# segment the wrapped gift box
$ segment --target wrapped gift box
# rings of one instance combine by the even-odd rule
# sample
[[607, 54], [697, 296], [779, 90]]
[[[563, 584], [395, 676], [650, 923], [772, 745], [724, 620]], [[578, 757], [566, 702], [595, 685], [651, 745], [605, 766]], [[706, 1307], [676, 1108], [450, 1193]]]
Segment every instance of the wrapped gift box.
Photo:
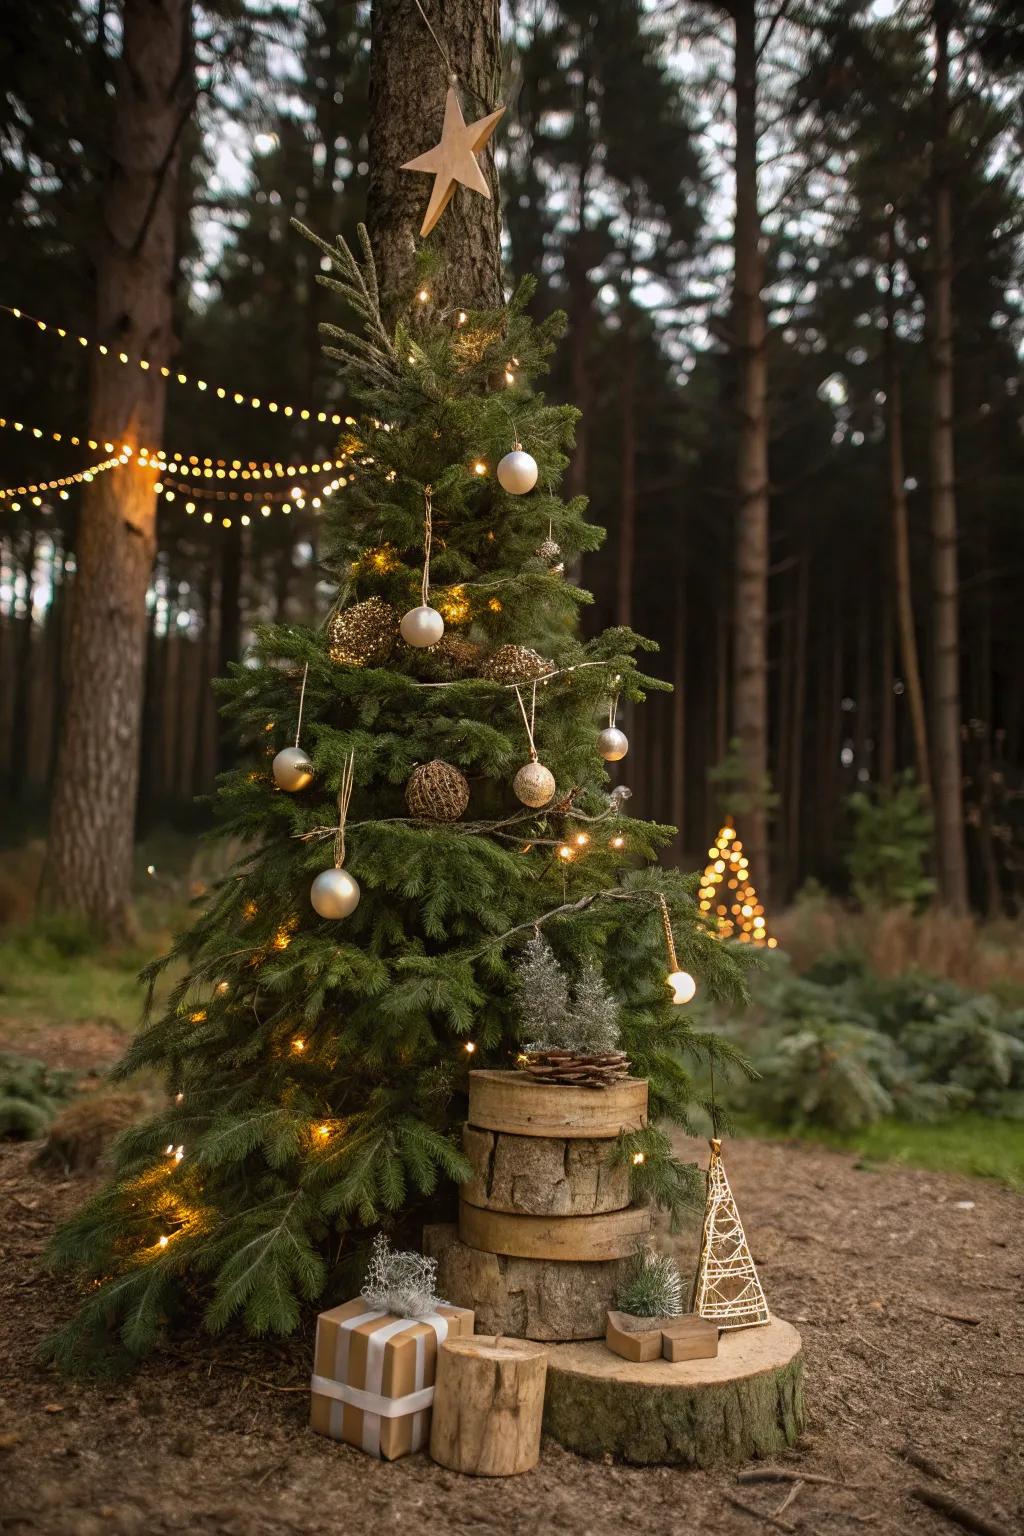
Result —
[[428, 1442], [438, 1346], [448, 1337], [473, 1335], [474, 1311], [439, 1303], [435, 1311], [421, 1318], [402, 1317], [373, 1308], [360, 1297], [318, 1316], [313, 1372], [310, 1424], [314, 1431], [357, 1447], [374, 1456], [392, 1460], [424, 1447]]

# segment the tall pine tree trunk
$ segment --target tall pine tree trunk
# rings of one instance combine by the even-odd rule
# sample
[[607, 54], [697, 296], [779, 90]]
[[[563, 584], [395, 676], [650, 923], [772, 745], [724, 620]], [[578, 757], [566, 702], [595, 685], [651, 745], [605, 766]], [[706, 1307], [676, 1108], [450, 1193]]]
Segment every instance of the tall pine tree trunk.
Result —
[[[132, 846], [138, 773], [146, 625], [145, 599], [155, 551], [156, 514], [155, 473], [134, 463], [96, 478], [83, 492], [70, 611], [65, 701], [52, 809], [44, 898], [50, 905], [78, 910], [109, 933], [129, 925]], [[121, 55], [114, 108], [109, 180], [103, 197], [101, 242], [97, 255], [97, 337], [112, 349], [150, 360], [151, 368], [119, 367], [94, 351], [90, 390], [90, 436], [135, 447], [162, 445], [165, 388], [160, 369], [171, 353], [171, 305], [175, 260], [175, 204], [179, 137], [189, 109], [190, 8], [187, 0], [124, 0]]]
[[768, 889], [767, 813], [762, 796], [767, 777], [767, 615], [769, 508], [768, 444], [765, 317], [762, 299], [761, 231], [758, 204], [756, 101], [756, 16], [754, 0], [737, 0], [733, 7], [735, 31], [734, 83], [736, 120], [733, 327], [738, 368], [739, 438], [737, 456], [737, 508], [735, 654], [733, 660], [733, 727], [739, 742], [744, 782], [751, 803], [743, 818], [743, 837], [760, 892]]
[[633, 625], [633, 597], [636, 545], [636, 355], [631, 296], [628, 287], [624, 286], [620, 309], [622, 320], [621, 337], [621, 373], [619, 398], [621, 411], [619, 546], [616, 594], [616, 624], [629, 627]]
[[894, 577], [901, 664], [910, 714], [917, 781], [930, 804], [932, 797], [925, 705], [916, 636], [912, 592], [908, 510], [903, 439], [902, 382], [896, 355], [895, 310], [893, 299], [893, 268], [890, 260], [888, 273], [887, 322], [885, 337], [885, 411], [890, 512], [892, 523]]
[[[447, 68], [413, 0], [373, 0], [369, 114], [369, 173], [367, 224], [377, 263], [385, 314], [393, 317], [411, 297], [416, 278], [415, 252], [431, 186], [429, 176], [400, 170], [402, 164], [434, 146], [440, 137], [449, 80]], [[434, 307], [495, 307], [503, 303], [500, 256], [500, 213], [492, 140], [478, 158], [492, 192], [491, 200], [460, 186], [428, 240], [429, 249], [442, 257], [429, 282]], [[499, 106], [501, 74], [499, 0], [422, 0], [423, 8], [458, 77], [456, 85], [467, 124]]]
[[932, 525], [933, 631], [932, 641], [934, 801], [940, 900], [952, 913], [966, 913], [968, 906], [967, 875], [963, 825], [956, 498], [953, 430], [952, 197], [949, 179], [949, 49], [950, 7], [947, 0], [936, 0], [933, 10], [935, 41], [934, 127], [932, 156], [933, 198], [932, 261], [929, 323], [931, 346], [930, 486]]

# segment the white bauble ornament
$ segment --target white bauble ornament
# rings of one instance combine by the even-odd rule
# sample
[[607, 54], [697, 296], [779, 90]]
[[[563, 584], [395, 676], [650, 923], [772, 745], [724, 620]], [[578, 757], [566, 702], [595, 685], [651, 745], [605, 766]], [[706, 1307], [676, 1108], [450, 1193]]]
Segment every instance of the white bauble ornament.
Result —
[[696, 992], [696, 983], [693, 977], [684, 971], [676, 970], [667, 977], [667, 983], [673, 990], [672, 1003], [678, 1005], [684, 1005], [692, 1000]]
[[503, 490], [512, 495], [523, 495], [532, 490], [537, 483], [538, 475], [538, 467], [535, 458], [518, 446], [499, 460], [496, 471], [497, 478]]
[[314, 776], [313, 764], [305, 752], [296, 746], [283, 749], [273, 758], [272, 773], [276, 786], [289, 793], [295, 793], [307, 788]]
[[310, 893], [311, 902], [318, 915], [327, 919], [342, 919], [352, 915], [359, 903], [361, 892], [357, 881], [343, 868], [331, 868], [320, 873], [313, 882]]
[[400, 633], [403, 640], [412, 647], [425, 648], [436, 644], [443, 636], [445, 627], [443, 617], [439, 612], [428, 605], [421, 605], [405, 613], [400, 624]]
[[516, 774], [513, 784], [514, 793], [521, 802], [532, 808], [541, 808], [552, 799], [556, 789], [555, 777], [547, 767], [536, 761], [531, 761], [523, 766]]
[[629, 747], [628, 738], [619, 728], [609, 726], [602, 730], [598, 737], [598, 749], [601, 756], [605, 761], [616, 762], [621, 760], [627, 755]]

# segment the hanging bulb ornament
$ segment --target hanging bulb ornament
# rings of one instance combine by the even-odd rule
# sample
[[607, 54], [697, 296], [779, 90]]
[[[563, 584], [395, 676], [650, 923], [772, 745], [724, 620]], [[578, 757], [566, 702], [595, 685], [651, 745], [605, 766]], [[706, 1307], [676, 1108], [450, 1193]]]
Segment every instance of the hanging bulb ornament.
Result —
[[533, 735], [535, 718], [537, 685], [536, 679], [533, 683], [531, 712], [528, 718], [519, 687], [514, 688], [526, 728], [530, 752], [530, 761], [519, 769], [513, 782], [514, 793], [522, 803], [533, 809], [539, 809], [551, 802], [556, 790], [556, 780], [550, 770], [539, 761]]
[[342, 866], [345, 858], [345, 823], [352, 792], [354, 772], [354, 753], [350, 753], [342, 772], [338, 796], [339, 822], [335, 840], [335, 867], [323, 871], [313, 880], [310, 893], [311, 903], [320, 917], [333, 920], [343, 919], [351, 915], [359, 904], [361, 893], [358, 883]]
[[416, 648], [426, 648], [437, 644], [444, 634], [445, 628], [443, 616], [429, 604], [429, 574], [432, 537], [432, 489], [429, 485], [424, 487], [424, 549], [421, 605], [408, 611], [402, 618], [399, 628], [402, 639], [409, 645]]
[[667, 985], [672, 989], [673, 995], [670, 1001], [675, 1005], [684, 1005], [692, 1000], [696, 992], [696, 982], [690, 974], [680, 969], [674, 943], [668, 906], [664, 896], [659, 895], [663, 928], [665, 937], [670, 970], [666, 978]]
[[517, 439], [511, 451], [503, 456], [498, 463], [496, 471], [497, 478], [503, 490], [512, 495], [525, 495], [534, 488], [537, 482], [539, 472], [537, 463], [533, 456], [525, 451]]
[[304, 670], [299, 702], [295, 745], [283, 749], [273, 758], [272, 775], [278, 788], [289, 793], [297, 793], [307, 788], [314, 775], [313, 763], [299, 744], [304, 700], [308, 671], [308, 662]]
[[618, 703], [617, 695], [611, 702], [609, 713], [609, 724], [599, 734], [597, 743], [600, 756], [606, 761], [613, 762], [621, 761], [627, 754], [629, 749], [628, 739], [624, 732], [615, 725]]

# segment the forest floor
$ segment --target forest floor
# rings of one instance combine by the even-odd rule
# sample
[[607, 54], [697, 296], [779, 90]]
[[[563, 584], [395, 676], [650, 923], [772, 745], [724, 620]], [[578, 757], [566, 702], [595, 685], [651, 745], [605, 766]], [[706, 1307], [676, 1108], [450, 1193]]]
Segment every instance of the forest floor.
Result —
[[[587, 1462], [546, 1441], [540, 1466], [518, 1479], [484, 1482], [445, 1472], [420, 1454], [389, 1465], [313, 1435], [305, 1425], [312, 1325], [292, 1341], [255, 1344], [234, 1335], [177, 1339], [131, 1379], [88, 1386], [64, 1381], [34, 1359], [38, 1343], [73, 1307], [74, 1287], [40, 1269], [41, 1252], [54, 1225], [79, 1203], [95, 1179], [34, 1170], [32, 1144], [0, 1145], [0, 1532], [67, 1536], [159, 1536], [173, 1532], [257, 1536], [286, 1532], [378, 1533], [389, 1528], [510, 1536], [523, 1530], [661, 1536], [682, 1531], [737, 1536], [780, 1530], [801, 1533], [948, 1533], [956, 1528], [910, 1492], [922, 1486], [943, 1492], [1014, 1532], [1024, 1524], [1024, 1212], [1021, 1196], [993, 1181], [861, 1162], [856, 1155], [807, 1144], [746, 1140], [727, 1147], [730, 1175], [772, 1308], [800, 1328], [805, 1349], [807, 1428], [799, 1446], [772, 1464], [807, 1481], [780, 1515], [794, 1482], [743, 1483], [734, 1469], [700, 1472]], [[103, 1069], [124, 1046], [118, 1028], [72, 1028], [32, 1043], [53, 1064]], [[904, 1459], [908, 1442], [947, 1474], [940, 1481]], [[691, 1263], [695, 1231], [681, 1238], [681, 1253]], [[689, 1142], [683, 1152], [699, 1158], [704, 1148]]]

